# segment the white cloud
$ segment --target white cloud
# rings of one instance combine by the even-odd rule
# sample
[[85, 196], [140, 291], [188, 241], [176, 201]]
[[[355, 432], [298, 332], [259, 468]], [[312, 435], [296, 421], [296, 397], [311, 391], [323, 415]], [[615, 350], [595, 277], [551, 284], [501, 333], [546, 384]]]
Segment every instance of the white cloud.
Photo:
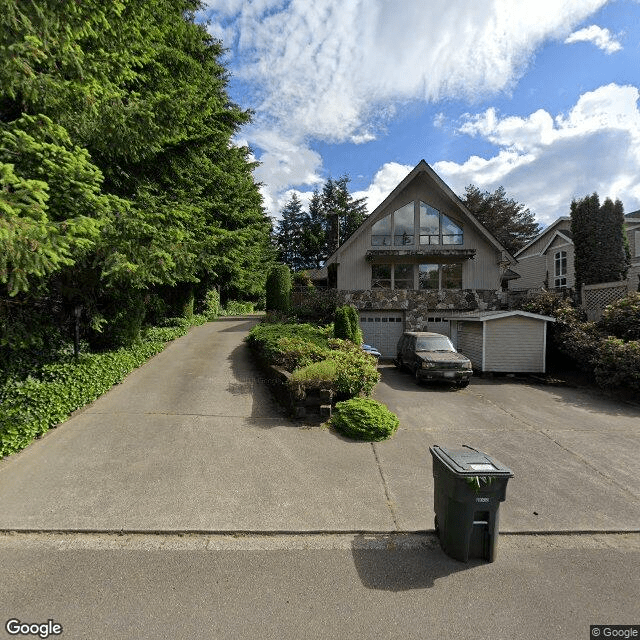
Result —
[[565, 43], [570, 44], [578, 42], [590, 42], [609, 55], [622, 49], [622, 45], [614, 38], [609, 30], [595, 25], [591, 25], [572, 33], [566, 38]]
[[510, 196], [523, 203], [543, 222], [549, 223], [561, 215], [568, 215], [570, 200], [597, 191], [601, 197], [620, 198], [628, 212], [640, 206], [640, 112], [638, 105], [640, 93], [636, 87], [611, 84], [582, 95], [569, 113], [555, 116], [539, 109], [526, 118], [502, 117], [492, 108], [479, 115], [468, 115], [458, 131], [479, 136], [498, 146], [500, 151], [493, 157], [487, 159], [474, 156], [464, 163], [438, 162], [433, 167], [458, 194], [463, 194], [465, 186], [472, 183], [484, 189], [492, 190], [502, 184]]
[[405, 165], [394, 162], [390, 162], [383, 165], [375, 175], [372, 183], [364, 190], [356, 192], [352, 194], [355, 199], [365, 198], [367, 202], [367, 209], [370, 214], [407, 175], [413, 168], [413, 166]]
[[261, 103], [256, 111], [275, 119], [290, 132], [344, 142], [370, 121], [380, 116], [380, 108], [396, 101], [484, 95], [507, 88], [522, 74], [533, 51], [546, 39], [559, 36], [604, 4], [605, 0], [495, 0], [484, 2], [473, 0], [415, 0], [401, 6], [381, 0], [295, 0], [254, 0], [248, 2], [208, 0], [212, 19], [217, 13], [227, 17], [224, 29], [235, 28], [238, 36], [238, 65], [233, 69], [236, 74], [261, 86]]
[[[435, 101], [452, 97], [472, 100], [511, 88], [526, 69], [533, 52], [548, 39], [563, 37], [608, 0], [456, 0], [415, 0], [399, 4], [381, 0], [206, 0], [204, 14], [211, 22], [212, 33], [226, 37], [225, 45], [233, 48], [230, 66], [231, 73], [252, 87], [255, 116], [252, 131], [244, 134], [262, 151], [259, 176], [273, 201], [286, 187], [317, 183], [322, 159], [309, 149], [309, 139], [362, 144], [374, 139], [402, 103], [409, 101]], [[288, 140], [301, 154], [282, 151], [282, 140]], [[293, 179], [311, 180], [307, 184]]]

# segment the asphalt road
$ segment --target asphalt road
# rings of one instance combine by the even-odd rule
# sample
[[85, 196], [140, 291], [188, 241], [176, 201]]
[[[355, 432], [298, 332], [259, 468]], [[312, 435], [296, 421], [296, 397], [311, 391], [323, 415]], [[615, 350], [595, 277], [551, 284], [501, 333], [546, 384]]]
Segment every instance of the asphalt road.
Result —
[[1, 622], [13, 618], [29, 622], [46, 622], [49, 618], [63, 626], [63, 638], [127, 640], [145, 638], [158, 640], [233, 639], [297, 640], [304, 638], [429, 640], [445, 638], [513, 640], [589, 639], [589, 624], [637, 624], [640, 590], [637, 572], [640, 550], [637, 536], [504, 536], [500, 543], [500, 557], [491, 565], [476, 560], [464, 565], [445, 556], [433, 536], [287, 536], [271, 537], [163, 536], [33, 536], [1, 540], [0, 561], [5, 579], [0, 583]]

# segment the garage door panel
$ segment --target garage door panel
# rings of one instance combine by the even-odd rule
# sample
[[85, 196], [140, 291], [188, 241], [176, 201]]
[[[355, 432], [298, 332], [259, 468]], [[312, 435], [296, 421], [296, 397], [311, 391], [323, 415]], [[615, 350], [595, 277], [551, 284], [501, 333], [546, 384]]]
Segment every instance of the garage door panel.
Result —
[[378, 349], [383, 356], [388, 357], [394, 357], [396, 354], [396, 349], [397, 343], [404, 330], [404, 314], [400, 312], [374, 311], [368, 312], [360, 311], [360, 324], [363, 334], [364, 342], [374, 346]]

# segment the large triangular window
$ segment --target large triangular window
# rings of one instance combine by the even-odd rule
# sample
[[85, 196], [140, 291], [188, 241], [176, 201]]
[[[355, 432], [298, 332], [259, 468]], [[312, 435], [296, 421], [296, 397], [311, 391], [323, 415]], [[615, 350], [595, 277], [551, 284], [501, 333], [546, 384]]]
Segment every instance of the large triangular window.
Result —
[[420, 201], [420, 245], [459, 245], [463, 244], [463, 230], [455, 221], [428, 204]]

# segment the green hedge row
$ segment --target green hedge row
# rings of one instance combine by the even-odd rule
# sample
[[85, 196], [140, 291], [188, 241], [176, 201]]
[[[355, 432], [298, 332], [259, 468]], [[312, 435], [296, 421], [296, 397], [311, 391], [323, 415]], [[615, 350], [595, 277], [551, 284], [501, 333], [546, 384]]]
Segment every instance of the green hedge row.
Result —
[[[93, 401], [123, 379], [133, 370], [164, 349], [166, 342], [186, 334], [192, 323], [182, 318], [165, 320], [163, 327], [148, 329], [140, 343], [130, 347], [102, 353], [83, 354], [67, 362], [44, 365], [36, 372], [22, 380], [9, 380], [0, 387], [0, 456], [5, 456], [25, 448], [35, 438], [68, 418], [69, 414]], [[193, 323], [200, 324], [206, 320], [202, 317], [195, 317]]]

